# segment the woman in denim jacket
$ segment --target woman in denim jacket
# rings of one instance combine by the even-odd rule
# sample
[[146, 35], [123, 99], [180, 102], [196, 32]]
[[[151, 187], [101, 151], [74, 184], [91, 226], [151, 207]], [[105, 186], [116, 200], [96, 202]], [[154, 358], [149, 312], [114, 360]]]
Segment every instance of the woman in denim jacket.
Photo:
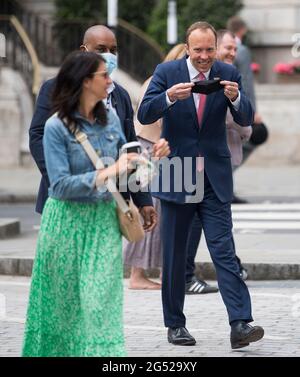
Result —
[[[125, 141], [118, 118], [113, 112], [107, 112], [102, 101], [107, 95], [107, 90], [112, 82], [106, 69], [105, 60], [98, 54], [90, 52], [75, 52], [68, 56], [60, 69], [53, 94], [53, 109], [56, 114], [49, 118], [46, 124], [43, 142], [47, 170], [50, 180], [49, 196], [43, 212], [33, 271], [23, 349], [23, 356], [121, 356], [125, 355], [122, 316], [123, 300], [121, 238], [116, 210], [116, 205], [105, 185], [106, 178], [117, 176], [129, 170], [132, 162], [138, 157], [135, 153], [123, 154], [118, 160], [118, 150]], [[90, 142], [107, 167], [97, 171], [82, 147], [76, 140], [74, 134], [79, 129], [86, 133]], [[156, 149], [156, 156], [160, 157], [168, 154], [168, 144], [163, 139]]]

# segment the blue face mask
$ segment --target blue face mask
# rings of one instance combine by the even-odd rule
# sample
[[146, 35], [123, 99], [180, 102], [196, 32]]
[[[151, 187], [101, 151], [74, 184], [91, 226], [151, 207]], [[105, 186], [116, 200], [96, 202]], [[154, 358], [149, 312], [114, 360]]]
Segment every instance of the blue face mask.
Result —
[[110, 76], [113, 71], [114, 70], [118, 68], [118, 61], [117, 56], [111, 53], [101, 53], [101, 56], [106, 60], [107, 70]]

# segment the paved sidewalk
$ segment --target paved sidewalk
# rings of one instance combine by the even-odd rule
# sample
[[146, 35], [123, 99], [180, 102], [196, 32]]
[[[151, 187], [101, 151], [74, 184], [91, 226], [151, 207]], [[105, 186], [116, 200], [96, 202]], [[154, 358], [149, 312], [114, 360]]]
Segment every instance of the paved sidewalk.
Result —
[[[300, 356], [300, 281], [273, 281], [255, 282], [251, 281], [247, 283], [252, 296], [253, 312], [255, 323], [264, 327], [265, 331], [264, 339], [245, 348], [234, 351], [230, 350], [229, 333], [230, 329], [227, 322], [227, 316], [225, 308], [219, 294], [186, 296], [185, 311], [187, 319], [187, 327], [197, 341], [196, 347], [184, 347], [170, 345], [166, 339], [166, 330], [163, 326], [161, 304], [160, 291], [134, 291], [127, 288], [128, 281], [125, 279], [125, 287], [124, 320], [127, 352], [130, 357], [148, 356], [159, 357], [185, 357], [189, 356], [202, 357], [220, 356], [231, 357], [267, 357], [272, 356], [281, 357]], [[0, 356], [20, 356], [24, 325], [30, 278], [18, 277], [0, 276], [0, 298], [6, 297], [6, 311], [4, 316], [0, 317]]]

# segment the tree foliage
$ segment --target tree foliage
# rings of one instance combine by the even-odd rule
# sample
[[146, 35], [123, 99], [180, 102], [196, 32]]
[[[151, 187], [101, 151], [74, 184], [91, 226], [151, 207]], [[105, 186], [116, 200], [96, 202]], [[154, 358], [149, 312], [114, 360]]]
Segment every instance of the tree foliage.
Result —
[[[178, 42], [185, 42], [185, 31], [191, 24], [197, 21], [206, 21], [212, 24], [216, 29], [225, 28], [228, 18], [236, 14], [242, 7], [242, 1], [240, 0], [177, 0], [178, 30]], [[160, 0], [152, 12], [149, 24], [148, 32], [164, 49], [168, 49], [166, 29], [167, 31], [167, 18], [168, 0]]]
[[209, 22], [217, 29], [224, 28], [226, 27], [226, 23], [229, 18], [237, 13], [242, 7], [242, 0], [189, 0], [183, 10], [181, 17], [181, 22], [183, 25], [184, 29], [187, 29], [192, 23], [200, 20]]
[[[154, 39], [166, 50], [168, 49], [167, 38], [167, 24], [168, 0], [119, 0], [118, 5], [119, 17], [148, 33]], [[178, 41], [183, 42], [185, 38], [185, 31], [192, 23], [201, 20], [209, 21], [216, 29], [225, 28], [227, 19], [237, 13], [242, 7], [243, 0], [177, 0], [178, 28]], [[107, 15], [107, 0], [55, 0], [56, 8], [56, 18], [60, 24], [67, 20], [84, 18], [96, 20], [96, 19], [105, 24]], [[62, 26], [61, 32], [65, 32]]]
[[60, 56], [58, 60], [62, 61], [66, 54], [71, 51], [79, 48], [82, 42], [83, 36], [86, 29], [93, 24], [98, 23], [105, 23], [106, 19], [106, 0], [55, 0], [56, 10], [54, 27], [56, 39], [60, 48], [59, 53]]
[[149, 0], [145, 1], [137, 0], [119, 0], [118, 5], [119, 18], [121, 18], [137, 27], [146, 32], [148, 27], [152, 11], [158, 2], [158, 0]]
[[[80, 19], [85, 18], [92, 19], [96, 19], [100, 18], [105, 24], [107, 17], [107, 0], [55, 0], [56, 10], [56, 18], [61, 20], [66, 19]], [[118, 0], [118, 16], [128, 22], [145, 31], [148, 26], [150, 15], [158, 0], [149, 0], [145, 1], [137, 0]]]
[[106, 0], [55, 0], [56, 12], [56, 19], [61, 20], [70, 20], [86, 18], [91, 19], [95, 19], [100, 18], [105, 20], [106, 16]]

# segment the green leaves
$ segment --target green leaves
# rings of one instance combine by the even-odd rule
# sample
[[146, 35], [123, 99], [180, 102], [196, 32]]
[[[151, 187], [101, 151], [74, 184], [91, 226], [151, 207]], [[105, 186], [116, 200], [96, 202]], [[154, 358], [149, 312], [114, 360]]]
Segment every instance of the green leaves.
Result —
[[[168, 0], [119, 0], [118, 5], [119, 17], [139, 28], [150, 35], [154, 39], [167, 51], [169, 47], [167, 43], [167, 22]], [[177, 0], [178, 28], [178, 42], [185, 42], [185, 31], [191, 24], [197, 21], [204, 20], [212, 24], [216, 29], [225, 28], [228, 18], [237, 13], [242, 7], [242, 0]], [[56, 16], [59, 21], [74, 19], [101, 19], [105, 24], [107, 15], [107, 0], [54, 0], [57, 8]]]
[[[178, 42], [185, 42], [185, 33], [188, 27], [193, 23], [197, 21], [206, 21], [212, 24], [216, 29], [225, 28], [228, 18], [237, 13], [242, 7], [242, 0], [178, 0], [177, 1], [178, 27]], [[154, 9], [149, 20], [149, 26], [147, 30], [150, 35], [166, 50], [169, 48], [166, 38], [168, 0], [160, 0]]]
[[55, 0], [56, 10], [57, 8], [56, 14], [56, 18], [61, 20], [72, 19], [90, 18], [94, 19], [100, 16], [106, 15], [106, 0]]

